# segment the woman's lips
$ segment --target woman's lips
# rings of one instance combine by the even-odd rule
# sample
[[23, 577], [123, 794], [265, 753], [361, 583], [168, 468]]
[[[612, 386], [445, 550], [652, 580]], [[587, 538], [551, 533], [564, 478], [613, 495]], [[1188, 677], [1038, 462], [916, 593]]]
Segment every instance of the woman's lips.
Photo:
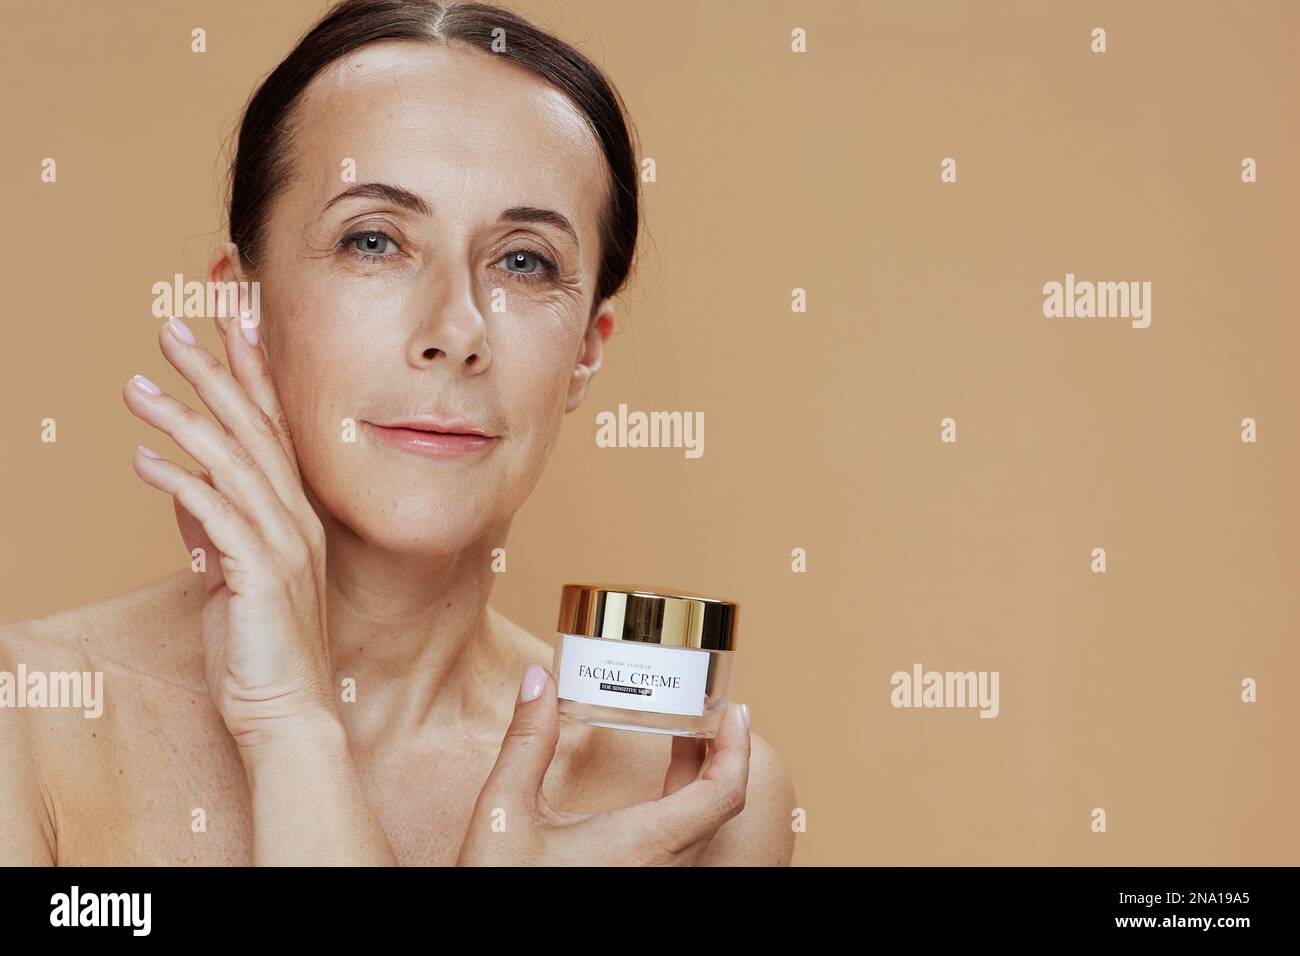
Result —
[[394, 447], [429, 457], [458, 457], [478, 453], [489, 447], [496, 441], [496, 437], [474, 434], [437, 432], [404, 427], [389, 427], [377, 425], [367, 421], [365, 425], [376, 437]]

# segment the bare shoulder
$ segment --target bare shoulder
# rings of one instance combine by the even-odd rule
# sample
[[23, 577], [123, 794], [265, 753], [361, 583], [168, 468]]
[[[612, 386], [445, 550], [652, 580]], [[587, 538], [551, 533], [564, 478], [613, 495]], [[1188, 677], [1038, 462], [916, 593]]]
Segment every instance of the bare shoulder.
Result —
[[[47, 745], [57, 742], [59, 729], [69, 723], [61, 712], [60, 703], [73, 696], [84, 703], [87, 691], [94, 695], [93, 681], [85, 681], [84, 675], [93, 674], [97, 664], [92, 654], [72, 640], [53, 637], [48, 622], [56, 617], [68, 619], [73, 615], [69, 612], [48, 618], [0, 626], [0, 737], [5, 738], [10, 748], [23, 744], [33, 751], [19, 762], [30, 770], [37, 761], [45, 765], [52, 764], [59, 755]], [[97, 702], [91, 699], [88, 706], [92, 709]], [[16, 758], [12, 748], [6, 756]]]
[[0, 761], [6, 772], [0, 774], [0, 862], [50, 863], [57, 859], [56, 840], [87, 801], [93, 802], [108, 774], [119, 773], [133, 751], [130, 732], [158, 705], [157, 687], [170, 692], [202, 687], [201, 643], [195, 638], [202, 601], [201, 588], [187, 569], [120, 595], [27, 620], [0, 625]]
[[29, 741], [38, 750], [42, 769], [52, 776], [62, 767], [79, 776], [116, 745], [122, 731], [156, 706], [161, 695], [205, 693], [199, 618], [204, 597], [201, 584], [187, 569], [106, 599], [0, 628], [0, 681], [8, 681], [12, 698], [7, 705], [26, 726]]
[[4, 631], [31, 670], [67, 670], [53, 664], [82, 664], [81, 671], [92, 665], [152, 675], [168, 680], [184, 680], [203, 673], [194, 669], [199, 617], [205, 599], [201, 580], [187, 568], [99, 601], [55, 612], [45, 616], [4, 626]]
[[75, 739], [109, 737], [116, 722], [113, 718], [141, 698], [144, 685], [195, 688], [203, 687], [202, 657], [198, 631], [202, 601], [201, 584], [186, 570], [103, 600], [0, 627], [0, 674], [6, 675], [13, 698], [7, 705], [24, 718], [36, 744], [44, 746], [47, 763], [67, 754], [69, 730]]
[[18, 664], [25, 655], [26, 637], [15, 625], [0, 626], [0, 769], [0, 866], [52, 865], [56, 859], [54, 817], [38, 762], [38, 750], [33, 741], [33, 728], [26, 712], [16, 706]]

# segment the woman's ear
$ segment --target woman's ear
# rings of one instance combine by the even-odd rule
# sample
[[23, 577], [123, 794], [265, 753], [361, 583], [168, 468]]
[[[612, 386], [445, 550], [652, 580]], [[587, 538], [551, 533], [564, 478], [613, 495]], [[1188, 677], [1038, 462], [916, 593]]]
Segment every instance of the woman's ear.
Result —
[[[247, 280], [238, 248], [232, 241], [222, 241], [214, 249], [210, 258], [208, 277], [209, 283], [241, 283]], [[226, 332], [227, 317], [218, 314], [213, 317], [223, 340]], [[237, 315], [237, 301], [232, 308], [228, 306], [227, 311]]]
[[570, 381], [565, 412], [571, 412], [579, 406], [586, 394], [591, 381], [602, 365], [604, 346], [614, 328], [614, 309], [612, 299], [604, 299], [596, 315], [587, 327]]

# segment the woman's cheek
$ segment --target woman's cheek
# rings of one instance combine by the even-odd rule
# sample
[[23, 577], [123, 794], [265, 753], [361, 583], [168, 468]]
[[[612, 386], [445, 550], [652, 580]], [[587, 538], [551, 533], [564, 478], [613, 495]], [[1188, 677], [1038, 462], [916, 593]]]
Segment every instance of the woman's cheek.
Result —
[[[305, 478], [318, 478], [328, 470], [330, 461], [347, 437], [344, 432], [346, 414], [331, 404], [349, 392], [346, 385], [331, 368], [319, 365], [321, 358], [329, 353], [317, 351], [321, 343], [310, 349], [291, 334], [280, 337], [271, 365], [272, 375], [280, 401], [289, 425], [292, 442]], [[328, 382], [334, 382], [334, 387], [325, 387]]]
[[563, 418], [565, 388], [557, 386], [553, 377], [538, 379], [534, 387], [520, 401], [526, 403], [527, 417], [517, 418], [522, 434], [517, 434], [519, 453], [515, 468], [513, 507], [520, 507], [539, 482], [558, 444]]

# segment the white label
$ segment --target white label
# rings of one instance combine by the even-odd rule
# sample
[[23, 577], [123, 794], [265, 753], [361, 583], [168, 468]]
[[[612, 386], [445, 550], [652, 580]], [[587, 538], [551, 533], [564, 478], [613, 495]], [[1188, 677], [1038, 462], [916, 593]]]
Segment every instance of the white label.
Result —
[[573, 701], [640, 711], [697, 716], [703, 716], [710, 653], [708, 651], [673, 647], [634, 641], [612, 640], [565, 634], [558, 673], [558, 697]]

